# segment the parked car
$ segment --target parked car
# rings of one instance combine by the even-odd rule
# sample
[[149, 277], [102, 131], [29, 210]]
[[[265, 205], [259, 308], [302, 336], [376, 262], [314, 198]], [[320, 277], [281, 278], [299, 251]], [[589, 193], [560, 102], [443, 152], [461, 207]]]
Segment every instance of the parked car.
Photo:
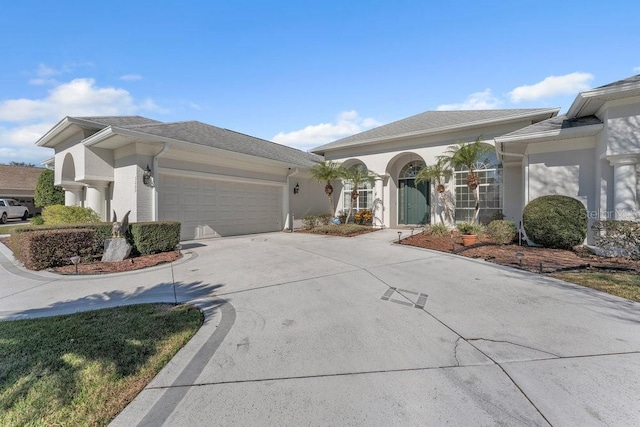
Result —
[[29, 213], [28, 208], [22, 205], [14, 199], [0, 199], [0, 224], [5, 224], [8, 219], [12, 219], [19, 218], [23, 220], [27, 220]]

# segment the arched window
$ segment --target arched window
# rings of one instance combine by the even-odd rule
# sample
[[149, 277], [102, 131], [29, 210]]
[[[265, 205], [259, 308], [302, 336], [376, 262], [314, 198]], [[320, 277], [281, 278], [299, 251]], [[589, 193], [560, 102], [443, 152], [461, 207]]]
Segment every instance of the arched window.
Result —
[[[502, 212], [502, 166], [497, 158], [494, 151], [490, 151], [474, 165], [474, 171], [479, 179], [479, 219], [481, 223], [487, 223], [491, 220], [498, 217]], [[468, 187], [466, 178], [468, 172], [466, 167], [456, 168], [454, 173], [455, 179], [456, 206], [455, 211], [455, 217], [456, 221], [472, 221], [475, 207], [475, 202], [473, 191]]]
[[399, 179], [413, 179], [421, 169], [425, 167], [425, 163], [422, 161], [414, 161], [406, 164], [401, 170], [399, 175]]

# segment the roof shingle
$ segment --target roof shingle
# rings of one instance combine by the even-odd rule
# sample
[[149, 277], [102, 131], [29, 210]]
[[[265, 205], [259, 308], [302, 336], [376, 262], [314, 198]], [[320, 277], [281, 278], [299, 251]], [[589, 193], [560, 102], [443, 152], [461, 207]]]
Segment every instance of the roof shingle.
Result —
[[34, 191], [39, 177], [44, 168], [24, 166], [6, 165], [0, 165], [0, 197], [3, 190], [27, 190]]

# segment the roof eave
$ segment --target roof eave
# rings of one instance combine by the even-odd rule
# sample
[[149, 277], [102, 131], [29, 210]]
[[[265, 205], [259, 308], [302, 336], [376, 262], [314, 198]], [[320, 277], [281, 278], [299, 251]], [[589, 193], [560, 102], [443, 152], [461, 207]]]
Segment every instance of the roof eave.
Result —
[[330, 151], [346, 148], [357, 147], [363, 145], [395, 141], [410, 138], [434, 135], [458, 130], [462, 130], [475, 127], [481, 125], [490, 125], [498, 123], [506, 123], [530, 117], [542, 116], [549, 115], [548, 119], [556, 116], [561, 108], [550, 108], [533, 113], [526, 113], [507, 117], [469, 122], [462, 124], [446, 126], [425, 130], [401, 134], [388, 137], [371, 138], [366, 140], [359, 141], [346, 145], [333, 148], [323, 148], [323, 145], [309, 151], [316, 154], [324, 153]]
[[[622, 93], [632, 91], [636, 91], [640, 90], [640, 82], [634, 82], [611, 87], [597, 88], [579, 93], [567, 112], [567, 117], [572, 118], [580, 117], [584, 115], [583, 112], [587, 106], [591, 106], [591, 108], [594, 112], [600, 109], [607, 101], [607, 99], [599, 99], [601, 98], [618, 93]], [[597, 105], [589, 105], [595, 103]]]
[[574, 138], [597, 135], [604, 127], [603, 123], [589, 125], [571, 128], [551, 130], [520, 135], [509, 136], [507, 135], [494, 138], [495, 142], [500, 144], [509, 143], [536, 142], [547, 140], [551, 140], [569, 138]]

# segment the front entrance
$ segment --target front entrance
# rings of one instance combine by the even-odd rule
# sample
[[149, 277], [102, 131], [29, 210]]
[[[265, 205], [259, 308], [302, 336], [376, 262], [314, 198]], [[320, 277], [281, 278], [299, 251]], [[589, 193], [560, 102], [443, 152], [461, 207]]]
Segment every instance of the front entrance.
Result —
[[413, 162], [408, 164], [401, 170], [399, 179], [398, 202], [398, 225], [426, 224], [430, 223], [430, 182], [428, 181], [415, 184], [415, 174], [424, 166], [424, 162]]

